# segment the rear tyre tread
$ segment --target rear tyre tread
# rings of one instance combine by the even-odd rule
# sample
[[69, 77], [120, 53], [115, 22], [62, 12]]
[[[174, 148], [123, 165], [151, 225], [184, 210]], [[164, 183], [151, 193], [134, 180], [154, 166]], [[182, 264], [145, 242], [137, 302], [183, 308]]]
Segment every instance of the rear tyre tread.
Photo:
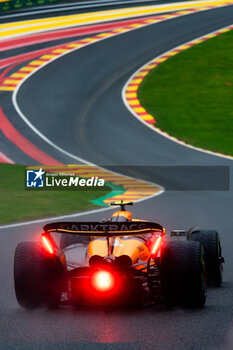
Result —
[[204, 251], [199, 242], [184, 241], [178, 240], [176, 241], [167, 242], [162, 249], [161, 264], [161, 272], [162, 292], [164, 300], [167, 305], [182, 305], [194, 307], [200, 307], [204, 305], [206, 300], [205, 279]]
[[218, 232], [214, 230], [201, 230], [194, 232], [191, 236], [191, 240], [200, 242], [204, 248], [205, 253], [206, 267], [207, 281], [208, 285], [219, 287], [222, 282], [222, 278], [223, 268], [221, 259], [222, 251], [221, 247], [220, 238]]
[[61, 293], [61, 283], [63, 266], [57, 258], [53, 259], [47, 257], [42, 248], [40, 243], [34, 242], [22, 242], [17, 245], [14, 260], [14, 278], [16, 298], [20, 305], [27, 308], [35, 308], [41, 306], [53, 306], [59, 304]]

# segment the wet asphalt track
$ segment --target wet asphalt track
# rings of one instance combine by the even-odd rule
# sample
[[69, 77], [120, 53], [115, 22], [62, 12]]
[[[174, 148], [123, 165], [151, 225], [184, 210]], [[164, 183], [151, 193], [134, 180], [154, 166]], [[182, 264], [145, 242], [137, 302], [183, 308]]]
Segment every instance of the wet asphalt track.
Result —
[[[95, 44], [59, 59], [37, 73], [21, 87], [17, 99], [20, 107], [27, 117], [49, 138], [60, 146], [77, 155], [101, 165], [232, 165], [229, 161], [185, 148], [158, 135], [147, 128], [132, 116], [124, 106], [121, 99], [121, 91], [125, 82], [136, 69], [150, 59], [177, 45], [229, 24], [233, 23], [233, 6], [224, 9], [212, 10], [207, 12], [188, 16], [154, 25]], [[171, 310], [153, 307], [140, 310], [44, 310], [26, 311], [20, 308], [15, 300], [12, 277], [13, 252], [18, 241], [35, 239], [42, 228], [38, 224], [0, 230], [0, 298], [1, 302], [0, 317], [0, 349], [128, 349], [193, 350], [222, 348], [227, 334], [233, 325], [233, 237], [232, 226], [233, 196], [232, 191], [169, 191], [160, 196], [137, 204], [133, 210], [136, 215], [151, 220], [159, 221], [168, 228], [187, 228], [197, 224], [203, 227], [216, 228], [221, 233], [224, 256], [226, 260], [224, 281], [222, 289], [209, 289], [206, 307], [200, 310], [185, 310], [178, 308]], [[138, 170], [137, 177], [143, 172], [147, 179], [154, 178], [153, 167], [147, 167]], [[94, 220], [110, 214], [109, 212], [83, 216], [83, 220]]]

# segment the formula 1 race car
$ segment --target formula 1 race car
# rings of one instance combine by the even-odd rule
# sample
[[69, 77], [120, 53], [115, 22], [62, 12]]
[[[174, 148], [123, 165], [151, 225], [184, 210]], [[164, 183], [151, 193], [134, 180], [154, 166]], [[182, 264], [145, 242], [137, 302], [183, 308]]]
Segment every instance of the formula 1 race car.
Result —
[[132, 218], [132, 213], [126, 210], [124, 206], [134, 204], [121, 201], [111, 205], [121, 205], [121, 210], [114, 213], [110, 219], [97, 222], [58, 222], [45, 225], [40, 242], [25, 242], [19, 243], [15, 252], [14, 267], [14, 277], [16, 297], [20, 305], [27, 308], [33, 308], [41, 306], [57, 306], [61, 304], [90, 305], [142, 305], [146, 302], [155, 302], [169, 305], [204, 306], [206, 298], [206, 282], [219, 287], [222, 280], [222, 265], [224, 261], [221, 252], [221, 246], [218, 232], [213, 230], [201, 230], [196, 227], [187, 230], [173, 230], [170, 235], [165, 235], [165, 230], [160, 224]]

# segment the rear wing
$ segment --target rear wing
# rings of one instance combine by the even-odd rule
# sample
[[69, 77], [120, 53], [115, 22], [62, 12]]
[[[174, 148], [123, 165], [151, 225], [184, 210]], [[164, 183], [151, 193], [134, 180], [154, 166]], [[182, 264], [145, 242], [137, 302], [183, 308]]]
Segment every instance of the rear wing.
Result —
[[137, 221], [137, 222], [102, 222], [60, 222], [47, 224], [43, 228], [45, 232], [58, 232], [70, 234], [85, 235], [100, 237], [127, 236], [132, 235], [137, 235], [150, 233], [155, 231], [160, 232], [162, 235], [164, 231], [161, 225], [156, 223], [148, 222]]

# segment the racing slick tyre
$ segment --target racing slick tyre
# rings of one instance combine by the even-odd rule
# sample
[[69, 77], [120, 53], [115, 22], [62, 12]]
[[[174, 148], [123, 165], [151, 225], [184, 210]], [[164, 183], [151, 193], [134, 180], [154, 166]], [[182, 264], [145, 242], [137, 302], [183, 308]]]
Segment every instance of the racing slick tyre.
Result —
[[62, 287], [62, 280], [64, 268], [59, 259], [56, 256], [48, 257], [43, 250], [40, 243], [34, 242], [22, 242], [17, 245], [14, 260], [14, 275], [15, 291], [17, 300], [20, 305], [26, 308], [35, 308], [41, 306], [57, 306], [60, 302]]
[[210, 285], [218, 287], [222, 284], [223, 264], [222, 251], [221, 247], [220, 238], [218, 232], [214, 230], [201, 230], [199, 231], [194, 231], [191, 236], [190, 240], [200, 242], [204, 248], [205, 254], [206, 269], [206, 273], [207, 283]]
[[162, 249], [161, 258], [161, 278], [162, 296], [166, 305], [181, 305], [195, 307], [201, 307], [205, 304], [206, 298], [205, 270], [204, 255], [204, 250], [199, 242], [175, 240], [175, 241], [166, 242]]
[[72, 245], [74, 244], [87, 243], [88, 241], [88, 237], [80, 236], [69, 234], [62, 234], [60, 242], [60, 248], [63, 249], [67, 248], [67, 247]]

